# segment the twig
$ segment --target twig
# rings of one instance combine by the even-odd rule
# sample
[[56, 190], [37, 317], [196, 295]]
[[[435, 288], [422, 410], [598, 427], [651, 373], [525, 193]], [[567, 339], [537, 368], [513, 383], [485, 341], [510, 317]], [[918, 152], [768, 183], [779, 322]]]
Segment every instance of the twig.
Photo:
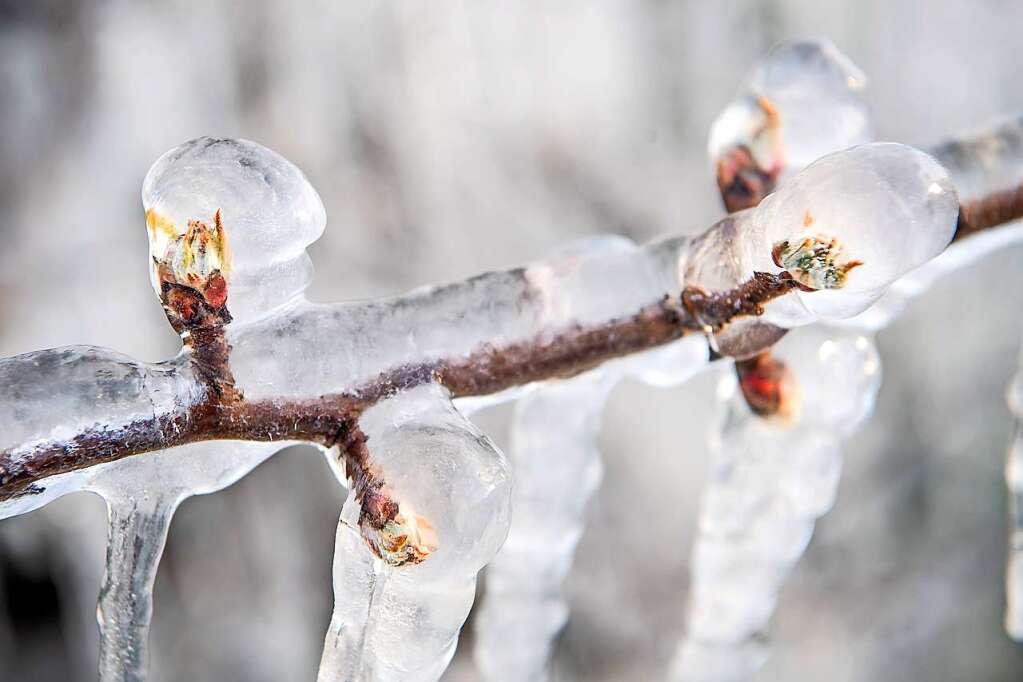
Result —
[[975, 200], [961, 203], [954, 241], [968, 237], [980, 231], [999, 225], [1023, 218], [1023, 183], [1009, 189], [1003, 190]]

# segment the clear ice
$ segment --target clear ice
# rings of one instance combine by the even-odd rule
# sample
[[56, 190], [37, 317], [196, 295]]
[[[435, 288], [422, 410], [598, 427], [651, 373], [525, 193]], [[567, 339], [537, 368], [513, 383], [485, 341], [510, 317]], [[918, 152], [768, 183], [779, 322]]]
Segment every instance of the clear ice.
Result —
[[815, 520], [832, 508], [841, 472], [843, 440], [870, 414], [880, 382], [880, 359], [870, 337], [821, 325], [791, 331], [771, 352], [786, 362], [795, 373], [799, 407], [791, 417], [762, 418], [754, 414], [736, 388], [734, 373], [727, 373], [718, 392], [725, 404], [714, 442], [710, 477], [702, 500], [697, 539], [691, 557], [686, 632], [671, 675], [676, 680], [746, 680], [767, 659], [766, 630], [782, 585], [810, 541]]
[[407, 522], [417, 523], [422, 540], [433, 550], [423, 562], [393, 567], [369, 550], [359, 530], [361, 503], [351, 491], [341, 513], [336, 542], [334, 579], [335, 609], [326, 637], [318, 680], [325, 682], [376, 680], [428, 682], [439, 678], [453, 655], [460, 630], [474, 600], [476, 573], [494, 556], [507, 534], [510, 514], [511, 474], [504, 456], [489, 439], [455, 409], [442, 387], [430, 384], [405, 391], [370, 408], [359, 421], [374, 461]]
[[[733, 434], [754, 423], [765, 429], [797, 429], [785, 446], [794, 472], [804, 458], [811, 460], [823, 445], [817, 439], [799, 438], [798, 426], [755, 416], [734, 391], [734, 375], [726, 378], [724, 417], [716, 442], [718, 453], [711, 484], [702, 505], [700, 532], [691, 562], [693, 577], [687, 619], [689, 631], [677, 656], [673, 674], [679, 680], [735, 680], [749, 678], [767, 657], [766, 628], [783, 582], [809, 541], [815, 517], [829, 510], [841, 466], [834, 466], [834, 480], [807, 477], [804, 494], [826, 501], [820, 508], [772, 527], [772, 512], [743, 513], [785, 493], [771, 477], [751, 474], [747, 483], [742, 472], [774, 451], [771, 439], [762, 436], [736, 446]], [[796, 44], [779, 45], [754, 72], [747, 90], [719, 118], [711, 132], [710, 153], [716, 164], [731, 146], [746, 144], [788, 162], [786, 173], [801, 169], [799, 162], [870, 140], [870, 120], [859, 97], [864, 78], [831, 45]], [[898, 216], [898, 205], [870, 202], [880, 215], [863, 223], [871, 227], [861, 231], [850, 221], [854, 234], [844, 240], [864, 263], [850, 273], [850, 286], [840, 292], [837, 306], [830, 291], [777, 302], [772, 320], [786, 326], [798, 325], [804, 312], [827, 313], [837, 310], [854, 316], [836, 322], [849, 329], [845, 334], [870, 333], [888, 324], [911, 297], [927, 289], [937, 276], [968, 264], [994, 249], [1021, 237], [1019, 226], [988, 231], [956, 243], [934, 258], [934, 247], [943, 248], [954, 234], [953, 230], [902, 230], [897, 221], [885, 226], [884, 215]], [[930, 151], [945, 170], [937, 173], [932, 162], [922, 162], [920, 176], [905, 171], [886, 178], [871, 178], [865, 173], [847, 180], [839, 173], [829, 173], [838, 192], [853, 191], [876, 184], [934, 183], [935, 193], [965, 201], [1017, 185], [1023, 178], [1023, 121], [1016, 119], [946, 142]], [[823, 106], [834, 107], [863, 124], [821, 131], [827, 117], [804, 119], [776, 106], [772, 129], [791, 133], [785, 137], [761, 126], [755, 138], [741, 132], [756, 121], [755, 106], [741, 107], [761, 95], [777, 101], [764, 90], [764, 73], [784, 73], [786, 86]], [[821, 343], [830, 353], [846, 353], [837, 361], [856, 365], [860, 351], [870, 350], [863, 367], [880, 367], [871, 337], [857, 336], [856, 344]], [[776, 204], [795, 223], [799, 204], [785, 196], [800, 192], [793, 184], [822, 188], [808, 173], [801, 173], [760, 205]], [[1023, 563], [1012, 556], [1008, 572], [1009, 606], [1005, 622], [1011, 632], [1023, 598]], [[868, 418], [879, 379], [865, 388], [848, 376], [855, 396], [864, 395], [863, 410], [844, 426], [849, 429]], [[752, 559], [738, 547], [775, 534], [777, 556]], [[841, 384], [835, 383], [832, 394], [799, 403], [818, 411], [840, 398]], [[799, 375], [812, 369], [814, 355], [793, 354], [786, 362]], [[803, 217], [808, 233], [819, 229], [821, 213], [809, 208]], [[836, 56], [830, 69], [822, 57], [800, 61], [789, 57], [795, 54], [822, 55], [830, 50]], [[893, 263], [892, 254], [911, 271], [900, 276], [884, 270]], [[735, 574], [735, 580], [715, 579], [714, 560], [721, 560], [722, 575]], [[911, 209], [917, 220], [928, 221], [926, 210]], [[1013, 453], [1005, 473], [1012, 488]], [[851, 74], [848, 89], [841, 86], [842, 73]], [[732, 233], [739, 234], [743, 220], [738, 216]], [[724, 541], [721, 523], [732, 523]], [[821, 333], [843, 335], [842, 331], [824, 328]], [[839, 442], [833, 437], [832, 449], [840, 456]], [[884, 267], [865, 271], [871, 261]], [[777, 223], [787, 222], [769, 208]], [[783, 352], [791, 337], [778, 346]], [[809, 156], [803, 153], [806, 148], [817, 150]], [[863, 246], [854, 240], [866, 236]]]
[[1023, 641], [1023, 352], [1020, 354], [1020, 368], [1007, 389], [1007, 402], [1014, 419], [1012, 441], [1009, 448], [1005, 468], [1005, 476], [1009, 498], [1010, 524], [1006, 573], [1006, 599], [1005, 628], [1008, 635], [1016, 641]]
[[748, 149], [758, 168], [781, 181], [824, 155], [874, 140], [871, 118], [861, 94], [866, 79], [861, 71], [828, 40], [783, 42], [772, 49], [749, 74], [737, 95], [712, 124], [708, 147], [710, 158], [716, 165], [737, 148]]
[[[511, 682], [539, 681], [549, 678], [549, 664], [556, 638], [570, 616], [561, 585], [570, 570], [574, 551], [586, 525], [585, 510], [600, 481], [603, 469], [598, 444], [605, 401], [617, 382], [626, 375], [656, 386], [676, 385], [709, 364], [707, 344], [698, 337], [689, 337], [665, 347], [606, 364], [603, 368], [566, 380], [546, 382], [517, 399], [511, 429], [511, 455], [514, 471], [511, 526], [508, 538], [487, 569], [484, 596], [476, 617], [474, 658], [484, 679]], [[569, 263], [580, 256], [634, 249], [626, 239], [604, 237], [570, 245], [558, 257]]]
[[[444, 286], [425, 287], [394, 298], [336, 304], [310, 304], [303, 295], [313, 275], [306, 248], [324, 230], [325, 214], [316, 192], [297, 168], [272, 151], [247, 141], [200, 138], [168, 152], [150, 169], [143, 192], [153, 284], [161, 294], [170, 280], [193, 284], [211, 304], [226, 301], [225, 341], [229, 346], [233, 389], [246, 400], [314, 400], [324, 395], [351, 393], [388, 371], [414, 363], [467, 358], [479, 349], [541, 339], [582, 326], [607, 324], [694, 285], [710, 291], [733, 287], [757, 270], [780, 271], [770, 255], [779, 242], [804, 237], [808, 210], [822, 233], [843, 241], [846, 257], [866, 261], [849, 275], [848, 289], [802, 294], [767, 306], [770, 322], [801, 324], [855, 313], [890, 282], [943, 249], [954, 221], [956, 200], [932, 159], [901, 145], [869, 145], [826, 158], [796, 175], [765, 206], [722, 220], [694, 242], [678, 236], [639, 246], [618, 239], [612, 248], [582, 249], [553, 259]], [[498, 551], [509, 524], [510, 482], [503, 456], [454, 407], [442, 387], [426, 385], [391, 396], [363, 414], [359, 424], [369, 437], [370, 466], [381, 473], [402, 509], [404, 528], [431, 549], [424, 562], [394, 567], [373, 554], [358, 523], [361, 501], [352, 492], [341, 513], [335, 561], [335, 612], [326, 638], [320, 679], [437, 679], [447, 665], [473, 598], [476, 573]], [[70, 491], [91, 489], [107, 499], [110, 522], [108, 562], [98, 613], [102, 633], [101, 680], [144, 680], [153, 581], [171, 517], [183, 498], [227, 487], [289, 442], [214, 441], [172, 447], [118, 461], [90, 460], [90, 467], [41, 479], [28, 493], [0, 502], [0, 517], [24, 513]], [[187, 345], [175, 359], [145, 364], [110, 350], [87, 347], [59, 348], [0, 360], [0, 380], [8, 388], [0, 412], [0, 479], [30, 474], [32, 449], [46, 442], [72, 458], [89, 453], [75, 437], [86, 432], [128, 429], [156, 443], [169, 439], [208, 392]], [[692, 336], [670, 346], [609, 363], [594, 376], [604, 383], [629, 372], [654, 385], [677, 382], [709, 361], [705, 340]], [[523, 475], [523, 495], [543, 484], [530, 470], [537, 445], [535, 405], [597, 379], [586, 377], [458, 402], [464, 411], [526, 395], [515, 453]], [[532, 549], [564, 575], [587, 496], [575, 485], [564, 494], [565, 507], [548, 515], [545, 530], [563, 529], [559, 544]], [[580, 471], [593, 469], [593, 429], [580, 424], [578, 440], [569, 439], [547, 461], [572, 453]], [[559, 494], [553, 484], [524, 503], [523, 524]], [[523, 564], [524, 541], [515, 540], [494, 582]], [[904, 232], [883, 249], [871, 242], [897, 224]], [[548, 594], [558, 601], [558, 575], [547, 573]], [[856, 195], [839, 189], [844, 182], [856, 185]], [[335, 452], [327, 456], [340, 473]]]

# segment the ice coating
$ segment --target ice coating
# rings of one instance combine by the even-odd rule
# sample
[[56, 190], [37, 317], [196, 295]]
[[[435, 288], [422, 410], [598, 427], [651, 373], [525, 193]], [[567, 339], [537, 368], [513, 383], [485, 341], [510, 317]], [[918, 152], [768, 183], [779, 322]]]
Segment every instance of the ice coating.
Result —
[[[287, 315], [276, 316], [242, 328], [228, 328], [228, 337], [232, 347], [232, 369], [240, 389], [249, 399], [341, 392], [377, 378], [380, 373], [413, 363], [467, 358], [485, 348], [550, 338], [567, 329], [602, 323], [633, 314], [681, 290], [680, 268], [686, 257], [688, 243], [686, 239], [673, 238], [640, 246], [616, 239], [617, 247], [586, 254], [570, 253], [549, 261], [501, 272], [491, 272], [454, 284], [420, 288], [400, 297], [343, 304], [300, 304]], [[302, 359], [280, 363], [281, 358]]]
[[506, 542], [487, 569], [485, 595], [475, 621], [475, 659], [484, 679], [505, 682], [537, 682], [548, 678], [548, 665], [555, 638], [568, 619], [568, 607], [560, 586], [569, 571], [576, 545], [584, 530], [586, 506], [599, 484], [603, 468], [597, 443], [605, 401], [617, 378], [606, 371], [596, 371], [567, 381], [546, 383], [517, 402], [511, 432], [511, 454], [514, 470], [512, 526]]
[[892, 143], [872, 143], [823, 157], [786, 182], [756, 208], [754, 220], [758, 226], [744, 243], [743, 262], [747, 270], [777, 271], [778, 267], [768, 254], [779, 243], [795, 243], [808, 238], [838, 241], [844, 260], [860, 262], [840, 289], [798, 293], [769, 305], [768, 320], [786, 327], [818, 319], [841, 318], [856, 315], [878, 299], [892, 282], [942, 252], [954, 236], [958, 206], [957, 196], [945, 169], [930, 156], [910, 147]]
[[873, 134], [869, 112], [862, 98], [866, 78], [861, 71], [828, 40], [781, 42], [761, 60], [749, 75], [737, 96], [712, 124], [708, 146], [709, 155], [716, 165], [738, 148], [747, 148], [760, 170], [780, 180], [826, 154], [871, 141]]
[[[311, 281], [312, 268], [304, 249], [321, 235], [327, 218], [319, 195], [298, 168], [277, 153], [248, 140], [202, 137], [185, 143], [165, 153], [152, 167], [144, 180], [142, 196], [146, 213], [151, 258], [162, 261], [195, 220], [211, 227], [219, 210], [231, 255], [228, 308], [237, 322], [258, 318], [300, 295]], [[158, 278], [154, 267], [153, 284], [158, 288]]]
[[[329, 392], [346, 392], [384, 372], [414, 361], [467, 357], [482, 347], [549, 337], [566, 329], [600, 324], [658, 301], [687, 284], [704, 285], [713, 280], [714, 266], [734, 261], [744, 267], [752, 238], [769, 246], [756, 254], [768, 258], [774, 245], [758, 231], [757, 212], [742, 215], [752, 232], [737, 231], [727, 240], [719, 227], [702, 244], [720, 246], [702, 250], [701, 277], [682, 279], [688, 256], [688, 240], [679, 238], [639, 247], [624, 242], [602, 253], [570, 253], [548, 262], [378, 301], [316, 306], [297, 301], [310, 275], [304, 248], [322, 228], [322, 208], [304, 179], [288, 184], [289, 163], [249, 142], [211, 141], [189, 143], [160, 160], [147, 180], [145, 196], [155, 257], [166, 260], [173, 277], [202, 287], [207, 300], [217, 299], [217, 273], [229, 279], [228, 303], [235, 318], [252, 324], [231, 326], [231, 367], [246, 399], [315, 398]], [[395, 678], [430, 679], [443, 671], [471, 599], [476, 571], [497, 548], [491, 541], [502, 522], [496, 501], [494, 514], [467, 512], [484, 527], [461, 526], [445, 505], [463, 504], [463, 494], [434, 499], [415, 486], [438, 472], [415, 467], [434, 442], [473, 444], [468, 450], [493, 453], [492, 447], [457, 415], [443, 397], [444, 410], [424, 409], [417, 398], [401, 407], [440, 431], [410, 436], [411, 446], [380, 462], [411, 520], [423, 519], [416, 532], [432, 546], [428, 560], [416, 567], [381, 567], [357, 531], [338, 532], [338, 545], [357, 558], [338, 570], [339, 594], [362, 595], [339, 606], [334, 642], [348, 642], [346, 633], [363, 633], [355, 660], [340, 646], [325, 654], [325, 671], [356, 661]], [[38, 491], [3, 502], [3, 514], [24, 512], [72, 489], [99, 490], [109, 501], [113, 531], [102, 613], [109, 679], [141, 669], [151, 581], [173, 507], [180, 496], [218, 487], [238, 477], [282, 445], [215, 443], [220, 452], [194, 446], [155, 452], [44, 480]], [[5, 451], [16, 460], [38, 442], [60, 442], [88, 429], [140, 428], [157, 442], [207, 389], [196, 378], [187, 353], [168, 363], [149, 365], [103, 349], [76, 348], [42, 352], [0, 361], [0, 374], [9, 379], [13, 398], [0, 412]], [[379, 600], [396, 613], [422, 614], [424, 620], [369, 617], [363, 626], [353, 611]], [[389, 412], [392, 426], [368, 421], [374, 453], [405, 420]], [[200, 191], [188, 183], [210, 171], [204, 189], [238, 173], [237, 192]], [[159, 504], [134, 493], [159, 488]], [[282, 219], [275, 228], [266, 228], [265, 216]], [[75, 420], [54, 420], [53, 414], [75, 414]], [[847, 197], [832, 192], [830, 201], [838, 205]], [[251, 220], [235, 220], [253, 205]], [[265, 170], [259, 178], [246, 175], [253, 167]], [[692, 350], [693, 345], [679, 344], [664, 350]], [[253, 157], [236, 152], [251, 144]], [[280, 177], [269, 170], [280, 160]], [[345, 510], [350, 523], [355, 501]], [[479, 531], [475, 543], [461, 542]], [[183, 478], [172, 477], [176, 464]], [[311, 202], [320, 209], [302, 211]], [[153, 468], [137, 464], [152, 459]], [[401, 481], [406, 470], [414, 479]]]
[[930, 152], [950, 173], [962, 201], [966, 202], [991, 193], [1017, 186], [1023, 182], [1023, 116], [1010, 117], [973, 130], [966, 131], [932, 148]]
[[[606, 398], [617, 382], [626, 374], [659, 386], [677, 385], [709, 364], [708, 347], [701, 337], [689, 337], [660, 348], [606, 364], [600, 369], [568, 380], [544, 382], [518, 399], [511, 428], [511, 457], [514, 465], [513, 514], [508, 539], [488, 567], [485, 594], [476, 618], [474, 658], [485, 679], [513, 682], [547, 679], [552, 648], [569, 615], [561, 585], [569, 571], [577, 543], [585, 525], [585, 510], [601, 479], [602, 466], [597, 442]], [[631, 245], [621, 238], [601, 238], [572, 243], [557, 253], [561, 272], [578, 256], [627, 252]], [[577, 278], [590, 279], [585, 270], [572, 266]]]
[[1006, 599], [1005, 628], [1008, 635], [1016, 641], [1023, 641], [1023, 353], [1021, 353], [1020, 368], [1007, 389], [1007, 403], [1014, 417], [1013, 434], [1007, 456], [1005, 468], [1005, 477], [1009, 498], [1010, 526], [1006, 572]]
[[335, 609], [326, 637], [318, 680], [325, 682], [376, 680], [425, 682], [438, 679], [451, 659], [461, 627], [474, 600], [476, 572], [497, 552], [509, 528], [511, 477], [506, 460], [489, 439], [454, 409], [442, 387], [427, 385], [400, 393], [369, 409], [360, 420], [360, 428], [365, 432], [373, 463], [406, 517], [417, 516], [430, 526], [435, 547], [424, 562], [391, 567], [372, 553], [357, 526], [362, 504], [351, 492], [343, 510], [338, 528], [334, 572]]
[[802, 392], [800, 407], [788, 420], [757, 418], [737, 391], [735, 376], [729, 371], [720, 388], [723, 411], [712, 441], [715, 451], [710, 477], [701, 503], [699, 530], [692, 554], [686, 633], [675, 661], [672, 676], [676, 680], [746, 680], [767, 660], [767, 628], [780, 588], [810, 541], [815, 520], [833, 506], [841, 470], [842, 441], [871, 411], [880, 383], [880, 360], [871, 338], [854, 333], [820, 326], [794, 330], [772, 351], [792, 368]]
[[[967, 131], [929, 149], [929, 153], [945, 167], [961, 201], [965, 204], [978, 198], [1011, 188], [1023, 182], [1023, 117], [1016, 116], [978, 129]], [[869, 309], [841, 323], [859, 329], [878, 330], [890, 324], [902, 311], [909, 300], [928, 290], [937, 278], [973, 264], [988, 254], [1023, 241], [1023, 222], [1017, 221], [995, 229], [986, 230], [954, 242], [941, 254], [901, 278]]]
[[793, 252], [806, 241], [813, 247], [827, 246], [834, 260], [831, 273], [845, 271], [838, 287], [815, 291], [798, 291], [770, 303], [762, 320], [739, 320], [720, 335], [719, 343], [743, 347], [733, 337], [762, 331], [771, 325], [787, 328], [816, 321], [848, 318], [865, 310], [902, 276], [942, 252], [954, 234], [959, 201], [945, 171], [932, 157], [912, 148], [894, 143], [872, 143], [825, 156], [783, 183], [757, 207], [729, 215], [694, 240], [684, 267], [684, 284], [712, 291], [726, 290], [748, 280], [755, 271], [776, 273], [783, 269], [812, 288], [830, 275], [824, 270], [806, 274], [798, 258], [789, 262], [780, 248], [785, 245]]

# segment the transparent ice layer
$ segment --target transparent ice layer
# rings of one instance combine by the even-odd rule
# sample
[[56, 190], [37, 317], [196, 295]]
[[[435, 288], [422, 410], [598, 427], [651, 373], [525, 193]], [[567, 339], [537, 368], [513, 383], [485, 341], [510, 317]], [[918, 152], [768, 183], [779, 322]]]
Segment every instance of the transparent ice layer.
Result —
[[[323, 205], [300, 171], [278, 155], [249, 141], [202, 139], [183, 144], [160, 159], [147, 177], [143, 194], [156, 283], [162, 264], [179, 281], [195, 275], [206, 284], [220, 274], [226, 279], [226, 306], [235, 320], [224, 329], [235, 388], [246, 401], [317, 400], [328, 394], [357, 394], [382, 374], [438, 362], [469, 362], [477, 352], [551, 340], [568, 331], [607, 324], [676, 295], [686, 286], [727, 290], [764, 264], [779, 238], [793, 239], [792, 202], [811, 205], [847, 244], [850, 259], [872, 246], [850, 224], [876, 219], [893, 191], [905, 194], [910, 228], [924, 230], [928, 208], [940, 223], [942, 198], [905, 174], [928, 167], [923, 156], [905, 147], [863, 148], [814, 167], [794, 195], [779, 194], [770, 213], [755, 211], [737, 217], [746, 229], [733, 232], [727, 220], [711, 228], [691, 262], [689, 239], [673, 237], [639, 247], [621, 239], [563, 253], [552, 260], [387, 299], [327, 305], [309, 304], [302, 295], [312, 275], [305, 249], [324, 229]], [[0, 380], [8, 389], [0, 403], [0, 485], [33, 476], [41, 446], [65, 463], [79, 461], [83, 469], [38, 479], [33, 487], [0, 503], [0, 517], [23, 513], [71, 490], [93, 490], [107, 498], [111, 523], [107, 572], [100, 603], [102, 680], [143, 680], [153, 578], [173, 511], [183, 498], [228, 486], [287, 443], [208, 442], [165, 448], [212, 388], [198, 374], [189, 348], [168, 362], [146, 364], [105, 349], [72, 346], [0, 360]], [[360, 501], [350, 496], [339, 527], [336, 576], [337, 607], [326, 642], [321, 679], [437, 679], [446, 665], [472, 600], [476, 572], [498, 549], [507, 525], [508, 474], [494, 446], [456, 412], [439, 386], [427, 385], [393, 396], [365, 413], [360, 423], [369, 436], [370, 461], [408, 513], [427, 522], [439, 545], [422, 564], [398, 568], [382, 565], [353, 526]], [[615, 376], [633, 372], [654, 383], [677, 382], [708, 361], [706, 341], [697, 337], [610, 363], [605, 370]], [[158, 450], [117, 461], [107, 461], [88, 443], [129, 433]], [[895, 264], [874, 263], [881, 275], [863, 268], [871, 286], [912, 266], [918, 254], [896, 240]], [[828, 184], [828, 168], [846, 181], [874, 177], [859, 194], [841, 193]], [[845, 307], [802, 305], [799, 318], [845, 313]], [[873, 169], [881, 160], [893, 170]], [[928, 238], [924, 251], [941, 241]]]
[[800, 408], [789, 419], [756, 417], [737, 390], [734, 374], [729, 373], [722, 383], [723, 411], [713, 444], [715, 451], [710, 477], [701, 505], [698, 535], [692, 555], [686, 634], [672, 670], [676, 680], [746, 680], [767, 658], [766, 631], [782, 585], [807, 546], [816, 520], [833, 506], [842, 466], [842, 442], [871, 411], [881, 379], [879, 357], [871, 339], [852, 332], [817, 326], [793, 331], [774, 348], [774, 356], [788, 363], [801, 390]]
[[538, 682], [547, 678], [547, 667], [555, 639], [568, 619], [568, 608], [560, 585], [569, 572], [575, 548], [585, 526], [585, 508], [600, 481], [603, 468], [597, 443], [605, 400], [616, 381], [614, 374], [600, 370], [567, 381], [549, 382], [517, 402], [511, 432], [511, 451], [514, 468], [514, 485], [512, 523], [508, 539], [487, 570], [485, 596], [476, 620], [474, 657], [485, 680], [508, 682]]
[[1005, 468], [1005, 477], [1009, 496], [1010, 526], [1006, 575], [1006, 601], [1005, 628], [1009, 636], [1018, 641], [1023, 641], [1023, 354], [1021, 354], [1019, 370], [1007, 390], [1007, 403], [1014, 417], [1013, 435], [1008, 452]]
[[338, 528], [334, 575], [335, 611], [326, 637], [319, 677], [321, 682], [384, 680], [426, 682], [440, 678], [452, 654], [462, 625], [474, 600], [476, 574], [494, 555], [506, 537], [510, 514], [511, 475], [505, 458], [479, 430], [457, 412], [440, 386], [429, 385], [405, 391], [374, 406], [360, 419], [374, 462], [405, 517], [419, 516], [428, 525], [435, 551], [422, 563], [393, 567], [375, 557], [362, 539], [358, 527], [361, 502], [350, 492]]
[[781, 42], [750, 73], [735, 99], [712, 124], [709, 142], [710, 159], [716, 163], [731, 150], [741, 146], [749, 149], [759, 168], [783, 179], [829, 153], [872, 141], [873, 134], [870, 116], [861, 94], [866, 80], [862, 72], [828, 40]]
[[[1018, 186], [1023, 182], [1023, 116], [1004, 120], [962, 134], [928, 150], [945, 168], [963, 204]], [[937, 278], [977, 262], [987, 255], [1023, 240], [1023, 221], [1017, 221], [995, 229], [986, 230], [953, 242], [945, 251], [893, 283], [889, 289], [869, 310], [839, 323], [861, 329], [878, 330], [890, 324], [902, 311], [910, 300], [929, 289]]]
[[151, 258], [158, 260], [163, 258], [170, 243], [185, 232], [190, 221], [204, 221], [211, 225], [218, 210], [228, 233], [232, 264], [229, 280], [231, 314], [241, 321], [260, 317], [300, 295], [312, 280], [312, 266], [305, 249], [322, 234], [327, 218], [319, 195], [298, 168], [276, 153], [255, 143], [238, 139], [202, 137], [185, 143], [165, 153], [152, 167], [145, 178], [142, 195], [149, 229]]
[[904, 145], [889, 143], [871, 143], [823, 157], [784, 183], [756, 208], [730, 215], [694, 241], [685, 272], [685, 281], [712, 290], [726, 289], [748, 279], [754, 271], [780, 272], [773, 253], [777, 244], [797, 244], [806, 239], [837, 240], [838, 263], [859, 263], [850, 270], [843, 288], [811, 292], [799, 291], [770, 303], [764, 321], [788, 328], [823, 319], [840, 319], [860, 313], [876, 301], [895, 280], [942, 252], [955, 232], [958, 199], [945, 170], [931, 157]]

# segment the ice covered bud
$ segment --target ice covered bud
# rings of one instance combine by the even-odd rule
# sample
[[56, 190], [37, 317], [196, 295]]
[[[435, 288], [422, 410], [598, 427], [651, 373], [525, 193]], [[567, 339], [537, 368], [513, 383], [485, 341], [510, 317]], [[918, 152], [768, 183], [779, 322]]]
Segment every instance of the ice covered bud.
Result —
[[773, 246], [772, 255], [775, 264], [788, 272], [802, 285], [808, 290], [840, 289], [845, 285], [849, 272], [863, 263], [859, 261], [842, 259], [842, 247], [837, 239], [817, 235], [796, 240], [783, 240]]
[[865, 310], [898, 278], [941, 253], [954, 235], [959, 200], [943, 167], [927, 154], [901, 144], [873, 143], [825, 156], [800, 172], [763, 201], [755, 211], [742, 262], [748, 272], [787, 270], [805, 288], [768, 305], [768, 321], [785, 326], [803, 324], [817, 319], [849, 317]]
[[[433, 384], [408, 390], [369, 409], [359, 421], [365, 436], [369, 475], [380, 483], [371, 483], [359, 497], [358, 516], [354, 507], [349, 512], [348, 524], [357, 526], [373, 553], [392, 566], [421, 564], [427, 572], [454, 570], [473, 576], [496, 552], [505, 537], [509, 516], [510, 476], [506, 459], [487, 437], [455, 410], [443, 389]], [[362, 484], [356, 479], [352, 488], [358, 492]]]
[[259, 318], [301, 296], [313, 277], [311, 264], [305, 250], [322, 233], [326, 218], [321, 200], [300, 170], [275, 152], [247, 140], [204, 138], [189, 141], [165, 153], [150, 169], [143, 186], [143, 199], [149, 236], [153, 284], [163, 300], [167, 282], [199, 291], [204, 302], [215, 308], [226, 306], [225, 320], [246, 321]]
[[861, 95], [865, 82], [862, 72], [829, 41], [796, 41], [778, 44], [751, 72], [736, 97], [712, 124], [708, 148], [726, 208], [733, 211], [754, 206], [784, 178], [826, 154], [870, 141], [873, 135], [869, 113]]

